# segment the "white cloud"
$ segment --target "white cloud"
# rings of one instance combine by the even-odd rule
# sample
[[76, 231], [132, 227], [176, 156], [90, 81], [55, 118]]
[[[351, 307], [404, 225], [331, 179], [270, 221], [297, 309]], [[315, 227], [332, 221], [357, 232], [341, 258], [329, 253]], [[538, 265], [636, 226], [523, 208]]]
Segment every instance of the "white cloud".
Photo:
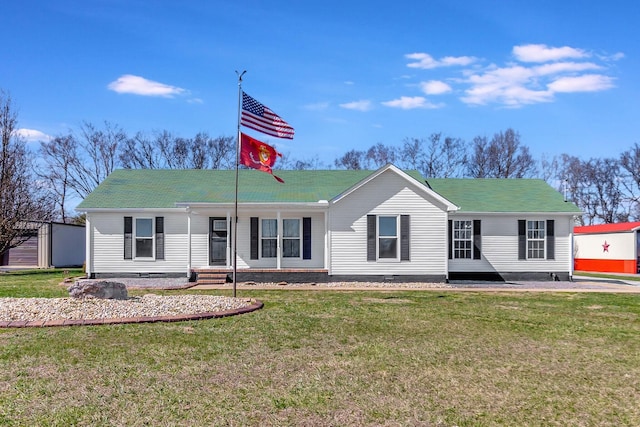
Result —
[[27, 143], [31, 142], [48, 141], [52, 139], [52, 137], [40, 131], [31, 129], [22, 128], [15, 131], [15, 135], [19, 137], [24, 139]]
[[460, 66], [466, 66], [471, 64], [477, 60], [478, 58], [466, 56], [456, 57], [448, 56], [437, 60], [427, 53], [414, 53], [410, 54], [406, 54], [405, 57], [412, 60], [416, 60], [406, 65], [411, 68], [428, 69], [432, 69], [440, 67], [445, 67], [457, 65]]
[[432, 81], [422, 82], [419, 84], [423, 92], [428, 95], [437, 95], [447, 93], [452, 91], [451, 86], [446, 83], [441, 81], [431, 80]]
[[123, 75], [113, 82], [109, 83], [108, 88], [118, 93], [126, 93], [144, 96], [153, 96], [166, 97], [170, 98], [179, 95], [187, 93], [185, 89], [146, 79], [142, 77], [133, 75]]
[[303, 107], [305, 109], [311, 111], [321, 111], [325, 110], [330, 106], [329, 102], [317, 102], [319, 103], [308, 104]]
[[613, 80], [611, 77], [597, 74], [589, 74], [585, 75], [572, 77], [561, 77], [548, 84], [548, 88], [554, 92], [570, 93], [573, 92], [592, 92], [605, 90], [614, 87]]
[[347, 103], [339, 104], [342, 108], [360, 111], [368, 111], [372, 109], [372, 102], [369, 100], [362, 100], [358, 101], [355, 101]]
[[434, 104], [429, 102], [426, 98], [418, 96], [416, 97], [410, 97], [402, 96], [399, 98], [394, 100], [383, 102], [381, 104], [388, 107], [404, 109], [406, 110], [410, 109], [423, 108], [432, 109], [441, 108], [444, 104]]
[[532, 68], [533, 72], [537, 75], [549, 75], [567, 72], [576, 72], [588, 70], [595, 70], [602, 69], [603, 67], [594, 63], [590, 62], [556, 62], [537, 66]]
[[583, 50], [566, 46], [560, 47], [549, 47], [544, 44], [529, 44], [527, 45], [514, 46], [513, 51], [514, 56], [520, 61], [525, 62], [541, 62], [556, 61], [564, 59], [578, 59], [591, 56]]
[[[614, 77], [608, 76], [612, 61], [617, 61], [625, 57], [622, 52], [611, 54], [603, 53], [594, 53], [585, 49], [568, 46], [549, 46], [545, 44], [524, 44], [512, 47], [512, 53], [515, 60], [501, 64], [484, 65], [477, 57], [469, 56], [435, 58], [427, 53], [411, 53], [405, 55], [409, 68], [425, 70], [455, 66], [459, 67], [454, 75], [442, 75], [447, 71], [440, 69], [437, 79], [424, 81], [408, 87], [419, 87], [422, 93], [429, 96], [458, 92], [464, 92], [460, 99], [464, 104], [481, 105], [495, 104], [515, 108], [530, 104], [552, 102], [559, 93], [604, 91], [614, 87]], [[427, 99], [419, 96], [403, 96], [381, 104], [391, 107], [407, 109], [420, 108], [438, 108], [442, 106], [430, 103]]]

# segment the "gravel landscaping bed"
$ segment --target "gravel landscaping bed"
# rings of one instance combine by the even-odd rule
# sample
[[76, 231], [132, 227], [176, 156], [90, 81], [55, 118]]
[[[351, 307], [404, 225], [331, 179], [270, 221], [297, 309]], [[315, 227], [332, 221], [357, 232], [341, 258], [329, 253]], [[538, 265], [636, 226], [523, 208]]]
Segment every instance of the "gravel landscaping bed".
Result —
[[25, 321], [75, 320], [98, 319], [133, 318], [175, 316], [188, 314], [211, 313], [240, 309], [247, 307], [252, 304], [252, 300], [245, 298], [235, 298], [219, 296], [193, 295], [160, 296], [151, 294], [140, 297], [130, 297], [126, 300], [90, 298], [83, 299], [71, 298], [0, 298], [0, 322]]

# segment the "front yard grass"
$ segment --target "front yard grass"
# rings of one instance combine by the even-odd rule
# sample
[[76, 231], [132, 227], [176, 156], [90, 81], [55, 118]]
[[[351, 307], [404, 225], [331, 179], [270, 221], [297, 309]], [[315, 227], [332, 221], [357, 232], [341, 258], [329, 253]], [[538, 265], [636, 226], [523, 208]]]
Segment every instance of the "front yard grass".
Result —
[[[190, 322], [31, 329], [0, 329], [0, 425], [99, 425], [156, 426], [229, 425], [400, 426], [415, 425], [442, 426], [545, 425], [640, 426], [640, 295], [588, 293], [503, 293], [419, 291], [240, 291], [238, 296], [262, 299], [264, 309], [237, 317]], [[27, 291], [16, 290], [13, 276], [0, 275], [0, 295], [14, 292], [21, 296], [59, 296], [47, 277], [34, 275]]]

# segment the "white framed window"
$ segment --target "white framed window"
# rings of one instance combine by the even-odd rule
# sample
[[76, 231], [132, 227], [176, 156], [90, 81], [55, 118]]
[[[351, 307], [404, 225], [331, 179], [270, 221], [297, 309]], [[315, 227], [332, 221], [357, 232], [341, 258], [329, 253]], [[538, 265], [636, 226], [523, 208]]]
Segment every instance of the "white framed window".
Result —
[[277, 256], [277, 248], [278, 226], [276, 219], [261, 219], [261, 242], [262, 258], [273, 258]]
[[473, 222], [470, 220], [455, 220], [453, 223], [453, 258], [458, 259], [472, 259], [473, 237]]
[[282, 224], [283, 224], [282, 249], [282, 256], [290, 258], [299, 258], [301, 255], [301, 219], [283, 219]]
[[545, 257], [546, 220], [529, 220], [527, 223], [527, 258], [532, 259], [544, 259]]
[[378, 233], [377, 237], [378, 247], [378, 259], [398, 259], [398, 251], [399, 247], [398, 240], [398, 232], [399, 228], [398, 221], [398, 216], [378, 216], [378, 225], [377, 229]]
[[134, 238], [135, 246], [134, 251], [136, 259], [144, 258], [149, 259], [153, 259], [154, 249], [154, 235], [153, 218], [135, 218], [135, 226], [134, 230], [135, 240]]

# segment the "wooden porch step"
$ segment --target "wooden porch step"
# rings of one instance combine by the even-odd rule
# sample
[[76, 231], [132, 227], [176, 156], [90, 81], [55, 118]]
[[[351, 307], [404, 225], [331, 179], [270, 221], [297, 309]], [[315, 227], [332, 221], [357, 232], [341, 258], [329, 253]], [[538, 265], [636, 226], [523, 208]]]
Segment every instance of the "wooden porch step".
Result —
[[228, 273], [226, 272], [201, 270], [197, 272], [197, 285], [222, 285], [226, 283]]

